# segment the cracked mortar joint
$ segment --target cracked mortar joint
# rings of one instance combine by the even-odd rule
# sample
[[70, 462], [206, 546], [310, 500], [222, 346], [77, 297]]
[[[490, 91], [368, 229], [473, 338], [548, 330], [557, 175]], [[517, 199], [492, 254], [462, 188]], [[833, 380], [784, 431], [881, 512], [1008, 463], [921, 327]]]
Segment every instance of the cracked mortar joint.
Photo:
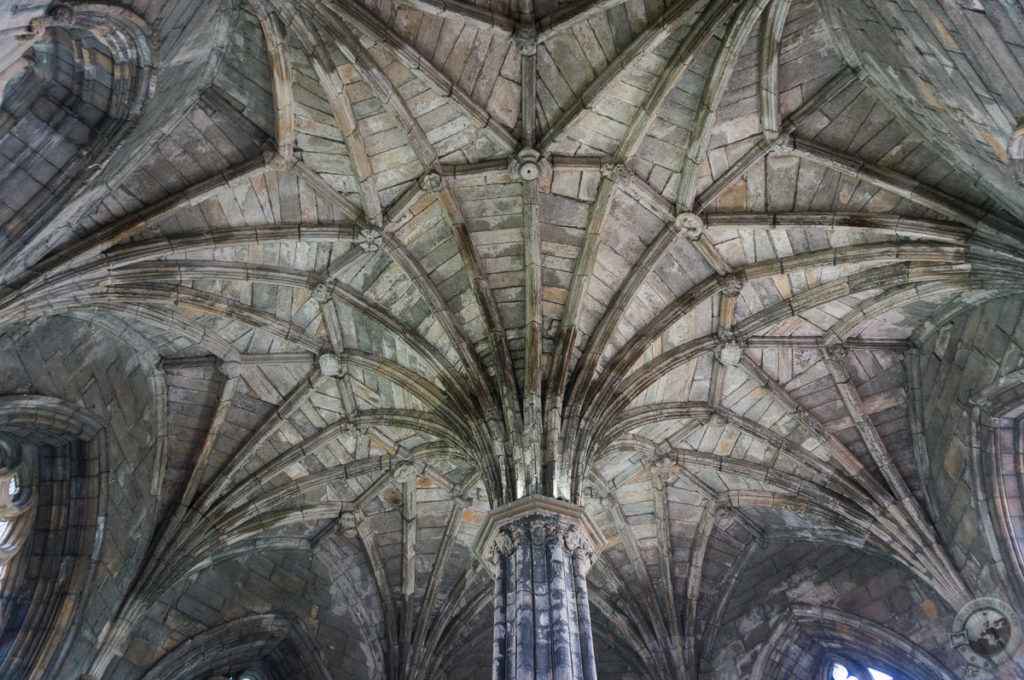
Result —
[[685, 212], [676, 216], [675, 221], [676, 227], [691, 241], [698, 241], [706, 229], [704, 221], [699, 215], [691, 212]]
[[414, 464], [406, 462], [400, 464], [394, 468], [393, 475], [396, 482], [404, 484], [409, 483], [415, 483], [419, 476], [418, 471]]
[[326, 377], [340, 377], [342, 372], [342, 362], [338, 355], [331, 353], [323, 353], [318, 358], [318, 363], [321, 373]]
[[367, 253], [376, 253], [383, 247], [383, 236], [381, 232], [377, 230], [368, 228], [360, 231], [355, 241], [362, 250]]

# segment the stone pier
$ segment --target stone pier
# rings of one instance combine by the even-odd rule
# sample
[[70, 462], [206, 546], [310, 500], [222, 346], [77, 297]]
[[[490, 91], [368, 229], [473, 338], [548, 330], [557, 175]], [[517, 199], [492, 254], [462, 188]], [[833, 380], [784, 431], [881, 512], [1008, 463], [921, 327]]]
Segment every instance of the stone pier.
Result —
[[603, 535], [581, 507], [545, 496], [530, 496], [489, 512], [476, 544], [476, 550], [495, 577], [494, 604], [494, 642], [492, 678], [498, 680], [597, 680], [586, 575], [605, 542]]

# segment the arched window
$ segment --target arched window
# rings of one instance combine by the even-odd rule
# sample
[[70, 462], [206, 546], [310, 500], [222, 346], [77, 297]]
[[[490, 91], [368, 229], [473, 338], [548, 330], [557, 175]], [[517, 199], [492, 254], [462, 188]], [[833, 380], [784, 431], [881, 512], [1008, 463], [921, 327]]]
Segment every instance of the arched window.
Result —
[[894, 676], [874, 668], [868, 667], [866, 669], [869, 674], [869, 678], [861, 678], [851, 673], [847, 666], [839, 662], [835, 662], [832, 667], [832, 671], [830, 676], [830, 680], [894, 680]]
[[0, 592], [10, 573], [10, 565], [22, 546], [28, 527], [26, 512], [29, 508], [29, 495], [23, 485], [23, 481], [20, 471], [20, 447], [8, 440], [0, 440]]
[[261, 680], [261, 677], [254, 671], [248, 670], [236, 675], [231, 675], [227, 680]]

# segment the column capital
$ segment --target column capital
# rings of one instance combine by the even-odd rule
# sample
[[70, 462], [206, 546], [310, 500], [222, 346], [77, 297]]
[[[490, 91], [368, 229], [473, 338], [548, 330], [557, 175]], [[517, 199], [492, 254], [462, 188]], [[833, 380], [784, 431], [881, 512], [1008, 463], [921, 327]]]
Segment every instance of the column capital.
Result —
[[606, 538], [583, 507], [554, 498], [540, 495], [531, 495], [492, 510], [487, 514], [474, 545], [474, 551], [492, 575], [496, 575], [497, 556], [511, 552], [517, 541], [526, 538], [537, 544], [559, 540], [569, 553], [581, 557], [584, 568], [588, 570], [605, 546]]

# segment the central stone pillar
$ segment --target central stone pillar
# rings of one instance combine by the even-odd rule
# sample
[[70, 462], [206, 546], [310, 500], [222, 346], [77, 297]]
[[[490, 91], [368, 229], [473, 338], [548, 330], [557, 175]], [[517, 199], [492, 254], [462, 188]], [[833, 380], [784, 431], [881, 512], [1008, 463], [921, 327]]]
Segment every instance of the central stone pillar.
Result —
[[581, 507], [545, 496], [530, 496], [491, 511], [486, 517], [474, 549], [495, 576], [494, 615], [493, 680], [597, 680], [586, 575], [605, 542], [604, 536]]

